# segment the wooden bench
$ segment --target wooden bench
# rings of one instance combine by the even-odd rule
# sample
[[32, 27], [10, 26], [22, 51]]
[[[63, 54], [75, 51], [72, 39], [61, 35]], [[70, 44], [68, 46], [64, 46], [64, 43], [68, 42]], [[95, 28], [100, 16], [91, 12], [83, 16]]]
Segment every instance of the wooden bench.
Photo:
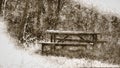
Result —
[[[88, 44], [92, 44], [93, 46], [97, 44], [98, 43], [102, 43], [102, 44], [106, 42], [107, 41], [102, 41], [98, 40], [98, 35], [100, 35], [100, 33], [90, 32], [76, 31], [67, 31], [53, 30], [47, 30], [46, 33], [50, 35], [50, 41], [48, 42], [41, 42], [42, 46], [42, 55], [44, 51], [44, 46], [46, 45], [50, 45], [51, 47], [51, 52], [54, 52], [55, 50], [55, 46], [63, 46], [61, 47], [68, 46], [82, 46], [86, 48]], [[84, 36], [91, 36], [92, 40], [85, 39]], [[80, 38], [78, 39], [74, 39], [70, 37], [73, 36]], [[57, 37], [61, 35], [64, 37]]]
[[72, 46], [76, 47], [77, 46], [81, 46], [86, 48], [87, 47], [87, 43], [64, 43], [58, 42], [60, 43], [54, 42], [40, 42], [40, 43], [42, 46], [42, 54], [45, 52], [44, 47], [47, 46], [45, 45], [52, 46], [51, 48], [51, 50], [52, 48], [51, 53], [55, 51], [55, 46], [62, 46], [62, 48], [65, 46]]

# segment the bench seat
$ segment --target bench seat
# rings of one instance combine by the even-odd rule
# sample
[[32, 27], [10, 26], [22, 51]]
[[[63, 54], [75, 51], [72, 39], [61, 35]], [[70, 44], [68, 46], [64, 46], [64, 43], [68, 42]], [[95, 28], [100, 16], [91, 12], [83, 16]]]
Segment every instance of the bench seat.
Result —
[[60, 43], [54, 42], [40, 42], [40, 44], [45, 45], [57, 45], [55, 46], [59, 45], [68, 46], [68, 45], [71, 46], [86, 46], [88, 44], [86, 43], [64, 43], [58, 42]]
[[85, 43], [106, 43], [108, 41], [99, 41], [101, 40], [95, 41], [84, 40], [74, 39], [67, 39], [55, 38], [58, 40], [62, 40], [69, 41], [73, 41]]
[[52, 49], [51, 48], [51, 53], [54, 52], [56, 46], [63, 46], [61, 47], [68, 46], [76, 46], [74, 47], [78, 46], [76, 47], [81, 46], [86, 48], [88, 44], [86, 43], [64, 43], [58, 42], [60, 43], [54, 42], [40, 42], [40, 43], [42, 46], [42, 55], [45, 51], [44, 50], [44, 46], [46, 46], [46, 45], [51, 47]]

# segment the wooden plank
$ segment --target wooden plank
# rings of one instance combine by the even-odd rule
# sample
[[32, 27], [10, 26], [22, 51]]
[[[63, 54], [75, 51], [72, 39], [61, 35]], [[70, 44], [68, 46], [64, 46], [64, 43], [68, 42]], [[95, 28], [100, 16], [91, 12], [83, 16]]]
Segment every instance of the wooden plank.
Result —
[[63, 34], [76, 35], [90, 35], [99, 34], [101, 33], [94, 32], [90, 32], [78, 31], [67, 31], [55, 30], [46, 30], [46, 33], [53, 34]]
[[94, 41], [86, 40], [74, 39], [70, 39], [66, 38], [68, 39], [56, 38], [58, 40], [63, 40], [68, 41], [72, 41], [76, 42], [74, 41], [78, 42], [82, 42], [85, 43], [83, 42], [90, 43], [95, 43], [93, 42], [100, 43], [105, 43], [107, 41], [98, 41], [100, 40]]
[[41, 42], [42, 45], [62, 45], [67, 46], [65, 45], [76, 46], [86, 46], [88, 44], [86, 43], [60, 43], [54, 42], [56, 43], [52, 42]]

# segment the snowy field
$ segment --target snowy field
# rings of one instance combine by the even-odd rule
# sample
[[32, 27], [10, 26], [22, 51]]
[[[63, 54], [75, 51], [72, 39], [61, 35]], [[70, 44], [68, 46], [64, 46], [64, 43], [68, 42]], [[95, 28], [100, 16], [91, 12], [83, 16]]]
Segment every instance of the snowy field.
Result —
[[5, 22], [1, 16], [0, 19], [0, 68], [72, 68], [87, 67], [120, 67], [117, 65], [115, 65], [104, 63], [101, 62], [96, 60], [97, 61], [82, 59], [71, 59], [63, 57], [46, 56], [37, 55], [28, 51], [23, 50], [16, 48], [14, 43], [8, 34], [7, 35], [6, 29]]

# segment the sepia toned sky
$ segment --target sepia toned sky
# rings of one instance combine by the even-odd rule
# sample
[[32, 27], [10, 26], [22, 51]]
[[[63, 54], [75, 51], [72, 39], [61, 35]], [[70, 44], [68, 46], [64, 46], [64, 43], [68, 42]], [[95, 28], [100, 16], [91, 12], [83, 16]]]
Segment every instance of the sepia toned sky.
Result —
[[119, 13], [120, 15], [120, 0], [74, 0], [78, 2], [79, 1], [80, 2], [84, 2], [82, 3], [87, 4], [90, 5], [95, 6], [99, 9], [103, 11], [112, 12]]

